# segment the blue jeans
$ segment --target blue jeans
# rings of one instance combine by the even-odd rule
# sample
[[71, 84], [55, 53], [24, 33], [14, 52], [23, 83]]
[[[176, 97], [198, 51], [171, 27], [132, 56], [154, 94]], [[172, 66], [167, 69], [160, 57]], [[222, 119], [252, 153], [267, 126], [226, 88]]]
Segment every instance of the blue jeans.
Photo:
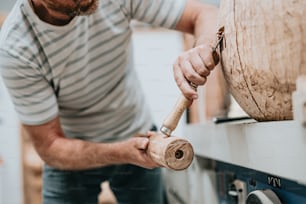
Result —
[[150, 170], [132, 165], [122, 165], [110, 166], [91, 170], [73, 171], [64, 171], [55, 169], [46, 165], [45, 164], [43, 174], [43, 204], [98, 204], [98, 195], [100, 192], [100, 185], [102, 181], [108, 180], [119, 204], [163, 204], [163, 188], [161, 172], [160, 168]]

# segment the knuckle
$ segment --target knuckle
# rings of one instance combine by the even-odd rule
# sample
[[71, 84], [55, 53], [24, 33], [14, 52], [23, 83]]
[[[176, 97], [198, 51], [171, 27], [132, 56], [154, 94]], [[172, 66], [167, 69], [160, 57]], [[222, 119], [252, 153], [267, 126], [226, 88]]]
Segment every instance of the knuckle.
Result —
[[197, 83], [194, 84], [198, 85], [196, 86], [203, 85], [204, 79], [204, 77], [200, 77], [202, 78], [198, 78]]
[[192, 74], [188, 72], [186, 73], [185, 74], [185, 78], [186, 78], [190, 81], [195, 80], [196, 77]]
[[198, 72], [201, 72], [203, 68], [203, 64], [199, 62], [193, 62], [192, 64], [194, 69]]
[[215, 67], [215, 62], [214, 64], [213, 58], [210, 52], [209, 54], [205, 55], [203, 59], [204, 63], [206, 68], [210, 71]]
[[198, 47], [199, 48], [201, 52], [205, 52], [212, 49], [211, 48], [208, 44], [203, 44]]
[[212, 70], [214, 67], [215, 66], [214, 63], [213, 63], [210, 61], [208, 61], [206, 65], [206, 67], [210, 70]]
[[197, 47], [194, 47], [189, 49], [185, 52], [187, 53], [190, 53], [194, 51], [196, 48]]
[[204, 45], [201, 45], [193, 49], [198, 53], [200, 53], [204, 51], [206, 49], [202, 46]]
[[191, 56], [198, 52], [198, 48], [193, 48], [191, 49], [187, 52], [189, 56]]
[[210, 70], [209, 70], [205, 68], [202, 68], [204, 69], [200, 69], [198, 72], [200, 76], [201, 75], [203, 77], [209, 76], [210, 74]]

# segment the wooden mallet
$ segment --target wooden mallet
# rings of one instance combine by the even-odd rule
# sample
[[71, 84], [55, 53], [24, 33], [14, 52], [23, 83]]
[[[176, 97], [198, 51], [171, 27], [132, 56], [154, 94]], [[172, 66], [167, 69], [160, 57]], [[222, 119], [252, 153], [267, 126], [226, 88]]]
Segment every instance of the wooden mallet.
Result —
[[172, 131], [176, 128], [179, 121], [185, 109], [190, 105], [191, 105], [191, 101], [186, 98], [182, 95], [179, 99], [177, 103], [172, 111], [168, 116], [160, 129], [161, 133], [157, 133], [151, 136], [147, 151], [147, 152], [155, 162], [166, 168], [174, 170], [183, 170], [189, 167], [192, 161], [194, 156], [194, 152], [191, 144], [187, 140], [173, 136], [171, 136]]

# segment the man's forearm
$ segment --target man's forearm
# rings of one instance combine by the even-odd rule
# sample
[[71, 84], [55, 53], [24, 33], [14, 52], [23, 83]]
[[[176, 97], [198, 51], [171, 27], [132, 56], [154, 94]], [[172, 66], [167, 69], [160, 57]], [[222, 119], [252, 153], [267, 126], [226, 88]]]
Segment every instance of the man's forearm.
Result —
[[54, 140], [47, 150], [41, 151], [40, 155], [45, 162], [49, 165], [59, 169], [72, 170], [79, 170], [92, 168], [110, 165], [114, 164], [118, 164], [125, 163], [125, 159], [123, 154], [120, 154], [120, 148], [121, 143], [95, 143], [83, 141], [82, 140], [59, 137]]
[[195, 42], [195, 46], [197, 46], [205, 43], [212, 44], [215, 42], [216, 38], [216, 33], [218, 29], [217, 26], [218, 10], [215, 6], [205, 5], [205, 10], [204, 8], [202, 13], [201, 11], [197, 16], [194, 30]]
[[132, 164], [148, 168], [153, 168], [159, 166], [147, 156], [144, 150], [148, 147], [149, 139], [146, 137], [132, 137], [129, 139], [123, 141], [112, 143], [96, 143], [84, 141], [83, 140], [67, 138], [62, 131], [59, 117], [57, 117], [52, 120], [44, 124], [38, 125], [23, 125], [25, 130], [32, 140], [36, 150], [42, 159], [49, 165], [58, 169], [73, 170], [80, 170], [93, 168], [117, 164]]

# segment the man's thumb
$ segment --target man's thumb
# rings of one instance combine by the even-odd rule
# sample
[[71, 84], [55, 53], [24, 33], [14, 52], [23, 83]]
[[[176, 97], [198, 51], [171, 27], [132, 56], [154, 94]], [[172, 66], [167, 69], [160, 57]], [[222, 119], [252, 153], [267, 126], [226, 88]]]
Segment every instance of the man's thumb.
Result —
[[136, 145], [137, 148], [143, 150], [145, 150], [147, 147], [149, 143], [149, 139], [145, 137], [141, 138], [137, 138]]

